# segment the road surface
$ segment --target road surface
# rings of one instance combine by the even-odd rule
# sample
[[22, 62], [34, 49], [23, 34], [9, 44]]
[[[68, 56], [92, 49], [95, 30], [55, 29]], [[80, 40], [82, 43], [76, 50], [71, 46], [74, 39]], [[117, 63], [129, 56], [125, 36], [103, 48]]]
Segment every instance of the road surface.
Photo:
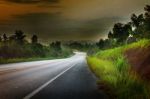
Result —
[[16, 63], [10, 64], [0, 65], [0, 99], [106, 99], [106, 96], [102, 93], [100, 93], [97, 89], [95, 76], [91, 73], [87, 66], [84, 53], [76, 53], [73, 57], [64, 59], [51, 60], [41, 61], [30, 62]]

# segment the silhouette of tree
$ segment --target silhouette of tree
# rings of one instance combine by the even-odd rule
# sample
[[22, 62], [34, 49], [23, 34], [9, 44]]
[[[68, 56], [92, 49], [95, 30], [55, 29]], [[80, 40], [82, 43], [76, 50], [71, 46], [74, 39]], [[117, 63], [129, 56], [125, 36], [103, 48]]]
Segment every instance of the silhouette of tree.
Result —
[[26, 35], [23, 34], [25, 33], [20, 30], [18, 30], [14, 33], [16, 34], [14, 35], [17, 42], [21, 44], [24, 43], [24, 42]]
[[144, 17], [143, 14], [138, 15], [140, 16], [133, 17], [131, 18], [132, 22], [132, 24], [135, 24], [132, 26], [136, 27], [133, 33], [135, 34], [133, 36], [140, 39], [143, 38], [150, 38], [150, 6], [148, 5], [147, 4], [144, 8], [145, 12]]
[[33, 44], [37, 44], [38, 43], [38, 39], [37, 35], [33, 35], [31, 39], [31, 40]]
[[0, 35], [0, 42], [2, 42], [2, 37]]
[[124, 31], [127, 32], [123, 35], [128, 36], [130, 35], [128, 34], [134, 34], [132, 32], [132, 28], [131, 24], [133, 23], [130, 22], [124, 25]]
[[144, 8], [145, 11], [150, 12], [150, 5], [146, 5]]
[[105, 44], [104, 40], [102, 39], [100, 39], [98, 43], [95, 44], [101, 49], [103, 49]]
[[111, 39], [113, 38], [113, 33], [110, 31], [108, 34], [108, 38]]
[[143, 14], [141, 14], [138, 16], [134, 14], [132, 14], [131, 17], [132, 25], [137, 28], [141, 25], [143, 24], [144, 20]]
[[11, 35], [9, 38], [9, 41], [15, 41], [16, 39], [15, 35]]
[[123, 32], [123, 24], [119, 23], [117, 23], [114, 25], [113, 32], [113, 37], [117, 39], [118, 42], [121, 42], [122, 41], [122, 37], [121, 36]]
[[145, 14], [145, 22], [146, 30], [149, 31], [150, 31], [150, 5], [145, 5], [147, 6], [143, 9], [146, 11]]
[[124, 25], [125, 24], [120, 23], [116, 23], [113, 28], [113, 35], [112, 33], [113, 36], [112, 37], [116, 39], [118, 43], [121, 43], [125, 41], [129, 35], [130, 33], [131, 30], [132, 32], [132, 28], [130, 24], [129, 23]]
[[146, 21], [150, 21], [150, 5], [146, 5], [145, 9], [144, 7], [145, 13], [145, 17]]
[[8, 40], [8, 38], [6, 34], [3, 34], [3, 40], [4, 42]]
[[57, 42], [52, 42], [50, 45], [50, 47], [59, 53], [60, 51], [61, 53], [61, 42], [59, 41], [55, 41]]
[[60, 52], [61, 50], [61, 42], [60, 41], [56, 41], [55, 45], [55, 49]]

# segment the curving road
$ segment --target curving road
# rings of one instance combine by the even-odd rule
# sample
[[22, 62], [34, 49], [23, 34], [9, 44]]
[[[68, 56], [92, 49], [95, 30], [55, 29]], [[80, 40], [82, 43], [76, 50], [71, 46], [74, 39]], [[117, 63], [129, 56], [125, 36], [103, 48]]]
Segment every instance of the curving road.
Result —
[[97, 92], [96, 79], [92, 74], [88, 68], [86, 62], [85, 56], [87, 56], [83, 53], [77, 53], [72, 57], [64, 59], [50, 60], [42, 61], [30, 62], [16, 63], [10, 64], [0, 65], [0, 99], [106, 99], [106, 97], [101, 91], [101, 94], [98, 90]]

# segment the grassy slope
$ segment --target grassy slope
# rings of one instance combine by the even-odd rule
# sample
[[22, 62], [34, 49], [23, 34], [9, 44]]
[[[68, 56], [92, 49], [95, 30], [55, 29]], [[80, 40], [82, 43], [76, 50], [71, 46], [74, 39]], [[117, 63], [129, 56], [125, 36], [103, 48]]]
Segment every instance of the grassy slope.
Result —
[[88, 62], [89, 65], [91, 69], [96, 75], [96, 76], [100, 78], [101, 82], [105, 83], [117, 97], [119, 99], [150, 99], [150, 94], [149, 96], [150, 90], [149, 85], [143, 80], [134, 72], [131, 69], [131, 67], [124, 55], [124, 52], [133, 48], [145, 48], [150, 45], [150, 40], [141, 40], [139, 42], [117, 48], [107, 50], [98, 52], [96, 55], [92, 56], [87, 58]]

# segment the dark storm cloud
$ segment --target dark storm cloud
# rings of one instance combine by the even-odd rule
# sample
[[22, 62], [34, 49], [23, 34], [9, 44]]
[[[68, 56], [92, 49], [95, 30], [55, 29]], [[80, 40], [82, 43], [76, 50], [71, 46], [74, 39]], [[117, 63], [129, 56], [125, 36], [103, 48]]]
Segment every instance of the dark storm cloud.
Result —
[[14, 3], [25, 4], [29, 4], [32, 3], [30, 4], [35, 3], [56, 3], [60, 0], [6, 0], [6, 1]]
[[[109, 30], [110, 30], [114, 23], [119, 22], [126, 22], [130, 20], [130, 16], [133, 12], [134, 13], [138, 14], [143, 12], [143, 9], [145, 5], [150, 3], [150, 0], [0, 0], [0, 13], [1, 11], [0, 20], [0, 34], [7, 33], [11, 33], [17, 29], [21, 29], [22, 30], [29, 35], [37, 34], [41, 39], [46, 41], [53, 40], [97, 40], [95, 39], [106, 37]], [[61, 13], [56, 13], [59, 12]]]
[[[105, 32], [104, 31], [108, 30], [112, 23], [116, 22], [123, 19], [121, 19], [117, 17], [106, 17], [98, 19], [91, 20], [85, 21], [79, 21], [71, 19], [65, 19], [61, 17], [61, 13], [28, 13], [30, 14], [21, 15], [17, 15], [13, 16], [15, 20], [9, 24], [5, 26], [6, 29], [10, 30], [16, 29], [20, 29], [24, 31], [29, 35], [36, 34], [45, 41], [54, 40], [88, 40], [98, 38], [104, 36]], [[7, 29], [9, 28], [11, 28], [11, 29]], [[4, 30], [6, 31], [8, 30]]]
[[[47, 41], [52, 40], [97, 40], [95, 39], [106, 37], [109, 30], [110, 30], [114, 23], [119, 22], [125, 22], [129, 21], [130, 17], [130, 14], [134, 13], [138, 14], [142, 12], [145, 5], [150, 3], [150, 0], [0, 0], [0, 13], [1, 11], [0, 20], [0, 35], [4, 33], [11, 33], [17, 29], [21, 29], [22, 30], [27, 34], [31, 36], [31, 35], [36, 34], [43, 40]], [[61, 13], [56, 13], [59, 12]]]

